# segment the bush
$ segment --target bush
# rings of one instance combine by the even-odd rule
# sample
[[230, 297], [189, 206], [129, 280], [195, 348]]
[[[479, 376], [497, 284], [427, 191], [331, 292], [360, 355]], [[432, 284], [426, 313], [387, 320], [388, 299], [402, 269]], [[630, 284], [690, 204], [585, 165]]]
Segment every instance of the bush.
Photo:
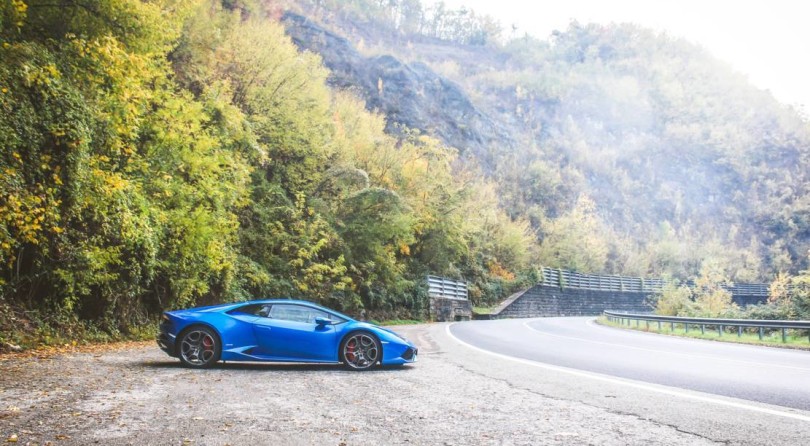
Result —
[[692, 315], [695, 311], [695, 306], [693, 300], [692, 290], [688, 286], [682, 285], [677, 281], [666, 281], [664, 286], [661, 292], [654, 294], [652, 299], [656, 314], [668, 316], [683, 316]]

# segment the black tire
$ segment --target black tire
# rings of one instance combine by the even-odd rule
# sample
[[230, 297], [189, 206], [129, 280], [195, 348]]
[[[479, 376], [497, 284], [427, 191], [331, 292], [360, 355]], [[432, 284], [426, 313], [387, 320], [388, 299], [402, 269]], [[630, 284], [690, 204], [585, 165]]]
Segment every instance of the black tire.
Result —
[[218, 362], [221, 354], [221, 344], [219, 337], [213, 329], [201, 325], [197, 325], [184, 330], [178, 338], [178, 356], [181, 361], [186, 367], [195, 368], [209, 368]]
[[345, 336], [340, 345], [339, 356], [345, 367], [351, 370], [358, 371], [363, 371], [371, 369], [381, 362], [382, 356], [382, 349], [381, 344], [377, 337], [371, 333], [366, 331], [354, 331]]

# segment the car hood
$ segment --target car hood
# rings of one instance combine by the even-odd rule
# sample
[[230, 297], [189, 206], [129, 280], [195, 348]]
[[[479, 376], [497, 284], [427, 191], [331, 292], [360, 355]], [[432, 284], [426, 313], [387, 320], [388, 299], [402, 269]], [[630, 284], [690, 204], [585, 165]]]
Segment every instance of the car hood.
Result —
[[409, 343], [410, 342], [406, 337], [399, 333], [393, 330], [373, 324], [366, 322], [357, 322], [355, 327], [366, 328], [376, 330], [388, 333], [396, 337]]

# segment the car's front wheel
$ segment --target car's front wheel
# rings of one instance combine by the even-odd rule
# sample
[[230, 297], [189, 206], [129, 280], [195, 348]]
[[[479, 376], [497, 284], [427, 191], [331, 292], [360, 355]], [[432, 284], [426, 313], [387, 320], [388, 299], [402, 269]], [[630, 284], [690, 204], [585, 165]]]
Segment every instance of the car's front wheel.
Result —
[[341, 360], [347, 368], [354, 370], [367, 370], [375, 366], [381, 360], [382, 350], [379, 342], [376, 337], [366, 332], [355, 332], [348, 335], [341, 344], [340, 353]]
[[184, 365], [194, 368], [206, 368], [211, 366], [219, 360], [221, 348], [217, 335], [209, 328], [200, 326], [196, 326], [184, 332], [180, 338], [179, 353], [179, 358]]

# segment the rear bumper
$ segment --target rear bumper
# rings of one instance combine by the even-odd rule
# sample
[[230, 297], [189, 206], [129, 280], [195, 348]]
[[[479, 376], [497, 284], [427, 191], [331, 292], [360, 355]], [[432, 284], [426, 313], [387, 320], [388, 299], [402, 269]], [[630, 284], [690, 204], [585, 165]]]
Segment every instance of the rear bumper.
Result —
[[172, 357], [176, 357], [175, 342], [175, 337], [169, 333], [161, 332], [158, 336], [156, 341], [159, 347], [165, 352]]

